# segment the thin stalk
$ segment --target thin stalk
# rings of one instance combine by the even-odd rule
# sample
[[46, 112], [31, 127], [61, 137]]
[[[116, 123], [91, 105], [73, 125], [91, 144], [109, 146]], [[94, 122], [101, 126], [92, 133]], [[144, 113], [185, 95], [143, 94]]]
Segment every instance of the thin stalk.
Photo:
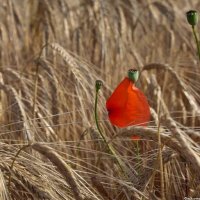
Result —
[[[158, 107], [158, 125], [157, 130], [158, 146], [158, 152], [157, 159], [159, 163], [160, 175], [160, 188], [161, 188], [160, 192], [161, 196], [161, 200], [165, 200], [164, 185], [164, 178], [163, 163], [163, 159], [162, 152], [164, 145], [162, 145], [160, 130], [161, 125], [160, 122], [160, 110], [161, 104], [160, 106], [161, 102], [160, 103], [161, 99], [161, 96], [159, 96]], [[155, 179], [156, 172], [156, 168], [155, 167], [155, 171], [153, 171], [151, 179], [152, 186], [150, 187], [152, 191], [153, 189], [153, 183]]]
[[164, 180], [163, 163], [162, 150], [163, 146], [161, 142], [160, 129], [160, 119], [159, 119], [157, 132], [158, 136], [158, 153], [160, 168], [160, 176], [161, 182], [160, 180], [161, 188], [161, 199], [164, 200], [165, 200], [164, 187]]
[[[161, 195], [161, 199], [163, 200], [167, 199], [165, 198], [165, 194], [164, 190], [165, 192], [164, 178], [163, 161], [162, 150], [164, 146], [165, 145], [162, 145], [161, 137], [160, 132], [161, 122], [160, 124], [161, 112], [161, 98], [163, 98], [165, 92], [167, 79], [168, 77], [168, 73], [166, 73], [165, 76], [164, 80], [164, 84], [161, 92], [159, 96], [158, 95], [159, 100], [158, 101], [158, 126], [157, 130], [158, 144], [158, 153], [160, 169], [160, 179]], [[163, 93], [163, 97], [162, 95]]]
[[31, 146], [32, 144], [31, 143], [26, 145], [25, 145], [20, 148], [14, 157], [10, 167], [10, 171], [8, 184], [8, 188], [10, 188], [11, 182], [11, 172], [14, 166], [14, 164], [18, 156], [21, 152], [22, 150], [26, 149], [26, 148]]
[[140, 155], [140, 151], [139, 142], [138, 140], [134, 141], [136, 142], [136, 156], [138, 163], [139, 163], [141, 159]]
[[106, 146], [111, 154], [112, 154], [116, 161], [123, 173], [124, 171], [123, 164], [121, 160], [117, 155], [115, 152], [115, 151], [111, 145], [107, 142], [106, 138], [101, 130], [100, 125], [99, 127], [98, 116], [98, 99], [99, 89], [96, 89], [95, 104], [95, 120], [96, 126], [101, 137], [106, 145]]
[[[33, 104], [33, 118], [35, 122], [35, 115], [36, 101], [37, 97], [38, 85], [39, 67], [39, 63], [37, 63], [36, 68], [35, 78], [34, 89]], [[17, 158], [21, 152], [23, 150], [32, 145], [32, 141], [29, 141], [29, 144], [22, 146], [18, 151], [14, 157], [10, 167], [10, 171], [8, 184], [8, 188], [10, 188], [11, 182], [11, 172], [14, 166], [14, 164]], [[39, 60], [42, 54], [43, 49], [49, 44], [45, 44], [41, 49], [39, 54], [38, 59]]]
[[139, 141], [137, 139], [136, 144], [136, 145], [138, 160], [140, 157], [140, 152]]
[[[38, 89], [38, 85], [39, 69], [39, 63], [40, 62], [37, 62], [36, 67], [35, 78], [34, 85], [34, 89], [33, 104], [33, 112], [32, 110], [33, 115], [33, 119], [35, 119], [36, 111], [36, 104]], [[41, 49], [38, 57], [37, 60], [38, 61], [39, 61], [40, 58], [41, 58], [43, 50], [48, 44], [45, 44]]]
[[103, 134], [100, 128], [98, 121], [98, 113], [97, 109], [98, 105], [98, 96], [99, 90], [96, 90], [95, 103], [95, 122], [98, 130], [103, 140], [107, 145], [108, 146], [109, 146], [107, 142], [106, 143], [106, 139]]
[[195, 32], [195, 27], [196, 26], [192, 25], [192, 29], [195, 40], [197, 48], [198, 56], [200, 61], [200, 46], [199, 42], [196, 31]]

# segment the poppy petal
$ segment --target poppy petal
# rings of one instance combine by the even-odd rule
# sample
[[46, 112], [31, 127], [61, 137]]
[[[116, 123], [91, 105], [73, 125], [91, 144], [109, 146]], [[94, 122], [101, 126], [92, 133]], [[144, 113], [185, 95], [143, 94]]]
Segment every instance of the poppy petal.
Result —
[[140, 136], [135, 135], [130, 138], [134, 141], [136, 141], [140, 140]]
[[110, 120], [112, 124], [117, 126], [120, 127], [124, 127], [127, 122], [126, 123], [126, 119], [123, 115], [126, 103], [128, 98], [128, 94], [127, 90], [130, 84], [130, 80], [127, 78], [125, 78], [118, 86], [114, 91], [108, 100], [107, 99], [106, 105], [109, 117]]
[[108, 112], [109, 118], [112, 124], [117, 126], [120, 127], [125, 127], [133, 125], [146, 125], [150, 118], [150, 112], [148, 103], [146, 98], [142, 92], [136, 87], [135, 87], [133, 83], [129, 78], [125, 78], [118, 86], [110, 97], [107, 101], [106, 105]]
[[133, 125], [137, 125], [146, 126], [148, 121], [150, 120], [150, 111], [149, 107], [148, 102], [144, 94], [136, 87], [132, 83], [129, 85], [128, 92], [128, 96], [125, 109], [124, 110], [124, 114], [127, 120], [127, 126]]

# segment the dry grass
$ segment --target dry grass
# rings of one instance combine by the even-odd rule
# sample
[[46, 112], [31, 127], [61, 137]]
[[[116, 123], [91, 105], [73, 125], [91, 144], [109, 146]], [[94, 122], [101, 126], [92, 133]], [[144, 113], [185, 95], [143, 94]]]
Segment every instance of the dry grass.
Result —
[[[0, 199], [4, 200], [11, 199], [57, 199], [98, 200], [161, 199], [160, 169], [159, 165], [157, 128], [160, 122], [160, 135], [162, 144], [164, 195], [166, 200], [181, 199], [185, 197], [200, 197], [200, 179], [199, 175], [200, 165], [200, 138], [199, 134], [200, 118], [200, 68], [198, 58], [195, 53], [195, 46], [190, 28], [185, 19], [185, 12], [192, 8], [200, 9], [200, 3], [196, 0], [188, 1], [184, 0], [175, 2], [171, 0], [164, 1], [108, 0], [104, 1], [82, 0], [71, 1], [67, 0], [50, 1], [46, 0], [3, 0], [0, 9], [0, 103]], [[152, 117], [148, 127], [134, 127], [123, 129], [116, 128], [109, 123], [105, 107], [105, 102], [112, 90], [121, 80], [131, 66], [136, 66], [141, 72], [141, 77], [138, 86], [147, 96], [150, 104]], [[107, 150], [96, 129], [94, 118], [95, 83], [96, 79], [101, 79], [104, 85], [100, 93], [98, 108], [101, 128], [122, 163], [123, 171], [119, 169], [113, 157]], [[139, 156], [136, 143], [129, 138], [134, 134], [140, 135], [142, 139], [139, 143]], [[21, 147], [28, 144], [30, 145], [14, 157]], [[15, 161], [12, 168], [12, 162], [15, 157]]]

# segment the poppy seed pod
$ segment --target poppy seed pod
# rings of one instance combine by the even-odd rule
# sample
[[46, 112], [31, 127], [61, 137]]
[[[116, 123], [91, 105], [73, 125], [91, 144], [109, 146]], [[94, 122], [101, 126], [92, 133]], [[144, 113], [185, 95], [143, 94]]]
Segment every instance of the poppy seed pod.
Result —
[[138, 70], [134, 69], [130, 69], [129, 71], [128, 69], [128, 76], [130, 80], [134, 83], [138, 80], [139, 74]]
[[191, 10], [186, 13], [188, 23], [193, 26], [197, 25], [198, 21], [198, 14], [196, 10]]
[[100, 80], [96, 80], [96, 85], [95, 83], [96, 91], [100, 91], [99, 90], [103, 84], [104, 83]]

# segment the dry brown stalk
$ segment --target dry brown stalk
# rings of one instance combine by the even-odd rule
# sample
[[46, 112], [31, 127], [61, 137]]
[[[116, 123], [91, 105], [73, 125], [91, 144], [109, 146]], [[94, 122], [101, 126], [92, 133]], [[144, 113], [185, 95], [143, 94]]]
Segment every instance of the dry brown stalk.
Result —
[[[38, 183], [37, 185], [35, 180], [34, 182], [30, 177], [32, 174], [29, 172], [27, 172], [21, 173], [19, 169], [19, 163], [17, 163], [12, 169], [12, 181], [10, 189], [9, 187], [10, 193], [11, 194], [13, 194], [13, 190], [15, 190], [15, 187], [19, 186], [23, 188], [28, 192], [29, 192], [28, 196], [30, 196], [34, 198], [47, 200], [51, 199], [51, 195], [47, 192], [49, 190], [47, 190]], [[4, 174], [9, 174], [10, 172], [10, 167], [8, 166], [4, 163], [5, 164], [1, 164], [0, 167], [4, 172]], [[27, 175], [28, 173], [28, 177]]]
[[10, 196], [8, 190], [6, 186], [6, 181], [3, 173], [1, 169], [0, 170], [0, 199], [3, 200], [10, 200]]
[[142, 70], [144, 71], [145, 70], [149, 70], [153, 69], [162, 70], [160, 69], [166, 70], [171, 74], [175, 81], [179, 89], [184, 95], [190, 104], [191, 108], [197, 113], [198, 116], [200, 114], [199, 111], [200, 110], [199, 105], [196, 100], [193, 96], [193, 95], [190, 94], [185, 85], [179, 76], [173, 68], [172, 68], [168, 65], [157, 63], [150, 63], [152, 64], [148, 64], [144, 66]]
[[194, 140], [195, 141], [193, 142], [200, 143], [200, 133], [196, 131], [188, 129], [186, 129], [185, 132], [188, 136]]
[[186, 138], [184, 135], [183, 131], [180, 130], [176, 124], [175, 121], [170, 118], [166, 119], [168, 120], [166, 124], [171, 132], [172, 132], [173, 136], [178, 140], [180, 145], [181, 145], [181, 148], [179, 152], [181, 156], [185, 159], [188, 164], [192, 164], [190, 166], [193, 170], [193, 171], [196, 175], [198, 177], [198, 181], [200, 181], [200, 174], [198, 173], [200, 170], [200, 158], [198, 154], [192, 149], [191, 144]]
[[[138, 194], [138, 199], [145, 195], [147, 199], [157, 199], [156, 195], [150, 192], [148, 181], [152, 171], [143, 165], [143, 161], [150, 165], [156, 158], [157, 144], [150, 141], [140, 141], [144, 147], [141, 157], [141, 162], [135, 164], [135, 153], [132, 141], [126, 138], [137, 132], [143, 138], [157, 142], [156, 126], [158, 125], [158, 97], [161, 96], [161, 116], [168, 114], [172, 118], [177, 121], [176, 125], [182, 136], [186, 139], [190, 149], [196, 154], [200, 154], [199, 148], [200, 138], [199, 134], [200, 116], [199, 110], [200, 88], [200, 69], [196, 59], [190, 32], [188, 25], [183, 18], [185, 11], [191, 7], [199, 8], [200, 4], [197, 0], [165, 1], [108, 0], [104, 1], [80, 0], [71, 1], [67, 0], [52, 1], [44, 0], [4, 0], [0, 8], [0, 87], [1, 91], [0, 100], [0, 136], [2, 144], [0, 149], [1, 169], [4, 183], [8, 184], [9, 174], [9, 169], [13, 157], [20, 146], [28, 139], [52, 144], [76, 169], [75, 183], [82, 185], [78, 187], [87, 199], [106, 199], [106, 192], [112, 199], [131, 199], [134, 192]], [[118, 171], [109, 155], [100, 146], [99, 138], [94, 138], [93, 130], [78, 142], [82, 132], [94, 126], [93, 113], [92, 109], [94, 96], [93, 84], [96, 79], [103, 79], [105, 87], [101, 94], [99, 109], [102, 117], [101, 125], [109, 139], [120, 130], [111, 125], [108, 121], [105, 105], [106, 98], [111, 94], [111, 90], [126, 76], [127, 69], [133, 66], [141, 69], [144, 65], [146, 69], [142, 74], [139, 86], [147, 96], [151, 107], [152, 117], [149, 130], [133, 128], [129, 131], [123, 130], [123, 136], [118, 140], [112, 140], [112, 144], [126, 165], [128, 174], [134, 179], [140, 180], [135, 167], [140, 171], [146, 170], [146, 176], [141, 179], [141, 184], [148, 184], [144, 191], [136, 191], [134, 181], [120, 177]], [[25, 200], [29, 198], [42, 199], [47, 191], [49, 199], [73, 199], [73, 193], [64, 175], [58, 172], [45, 158], [41, 160], [41, 156], [35, 151], [21, 152], [12, 169], [11, 197]], [[194, 170], [185, 169], [185, 160], [189, 155], [180, 140], [162, 126], [161, 133], [161, 142], [171, 149], [172, 154], [177, 153], [184, 156], [184, 161], [178, 157], [174, 159], [169, 158], [170, 162], [164, 165], [165, 187], [167, 200], [184, 198], [186, 183], [189, 190], [194, 190], [197, 185]], [[42, 58], [36, 64], [40, 63], [40, 70], [35, 74], [35, 61], [42, 44], [52, 43], [44, 49]], [[100, 177], [100, 185], [106, 190], [95, 189], [95, 186], [88, 184], [93, 176]], [[166, 92], [160, 91], [165, 82], [163, 78], [168, 72]], [[100, 154], [102, 155], [99, 168], [93, 165]], [[163, 154], [164, 163], [167, 156], [164, 149]], [[152, 189], [157, 187], [152, 181]], [[188, 178], [184, 172], [188, 170]], [[60, 160], [66, 160], [60, 156]], [[189, 166], [189, 158], [186, 163]]]
[[91, 180], [93, 185], [97, 190], [99, 193], [100, 194], [102, 195], [104, 199], [111, 200], [112, 200], [102, 184], [96, 177], [91, 177]]
[[[4, 85], [0, 83], [0, 89], [2, 89], [6, 94], [7, 95], [12, 95], [12, 96], [15, 100], [15, 104], [19, 110], [20, 111], [19, 115], [21, 115], [23, 120], [24, 132], [24, 139], [30, 141], [32, 140], [34, 136], [31, 131], [30, 126], [28, 122], [26, 113], [24, 105], [19, 96], [19, 95], [14, 87], [8, 85]], [[22, 129], [21, 131], [23, 131]]]
[[57, 168], [58, 171], [62, 174], [66, 181], [69, 185], [70, 186], [76, 200], [83, 200], [83, 198], [75, 177], [70, 166], [65, 163], [61, 157], [51, 148], [45, 145], [37, 143], [36, 143], [32, 145], [32, 148], [40, 153], [50, 160]]
[[[199, 177], [198, 170], [200, 170], [200, 161], [199, 157], [189, 145], [183, 135], [181, 135], [181, 132], [179, 128], [178, 129], [176, 125], [174, 122], [169, 126], [171, 127], [170, 129], [172, 133], [172, 136], [168, 135], [161, 131], [161, 139], [162, 143], [176, 151], [180, 156], [184, 158], [187, 163], [190, 164], [192, 163], [192, 165], [190, 165], [193, 170], [194, 173], [197, 173], [197, 177]], [[138, 135], [142, 137], [143, 138], [150, 139], [154, 141], [157, 141], [157, 131], [153, 129], [140, 127], [134, 127], [129, 130], [123, 132], [117, 135], [117, 137], [130, 137], [133, 135]]]
[[[144, 191], [145, 188], [149, 182], [151, 177], [152, 177], [154, 173], [158, 172], [160, 168], [159, 165], [158, 157], [156, 154], [155, 156], [151, 156], [153, 157], [149, 160], [147, 162], [146, 166], [144, 167], [144, 171], [138, 179], [138, 182], [136, 182], [136, 188], [140, 189], [140, 190]], [[169, 163], [168, 162], [172, 159], [178, 155], [171, 150], [172, 149], [166, 148], [162, 151], [163, 164]]]
[[200, 192], [200, 185], [199, 185], [194, 189], [196, 190], [192, 192], [194, 193], [191, 193], [192, 198], [199, 198]]
[[[130, 129], [122, 131], [115, 136], [118, 137], [122, 137], [120, 138], [126, 137], [130, 138], [131, 136], [136, 135], [141, 136], [141, 138], [143, 138], [157, 142], [158, 141], [157, 136], [157, 130], [156, 130], [152, 128], [147, 128], [136, 126], [135, 127], [131, 127]], [[174, 138], [168, 133], [165, 133], [165, 132], [162, 128], [160, 133], [161, 137], [161, 143], [173, 149], [177, 150], [181, 147], [178, 141]]]
[[19, 149], [14, 157], [10, 167], [10, 173], [9, 177], [8, 188], [10, 188], [11, 180], [11, 171], [13, 170], [14, 164], [17, 158], [21, 151], [22, 151], [27, 148], [31, 146], [31, 144], [27, 144], [29, 145], [26, 145], [22, 147]]

